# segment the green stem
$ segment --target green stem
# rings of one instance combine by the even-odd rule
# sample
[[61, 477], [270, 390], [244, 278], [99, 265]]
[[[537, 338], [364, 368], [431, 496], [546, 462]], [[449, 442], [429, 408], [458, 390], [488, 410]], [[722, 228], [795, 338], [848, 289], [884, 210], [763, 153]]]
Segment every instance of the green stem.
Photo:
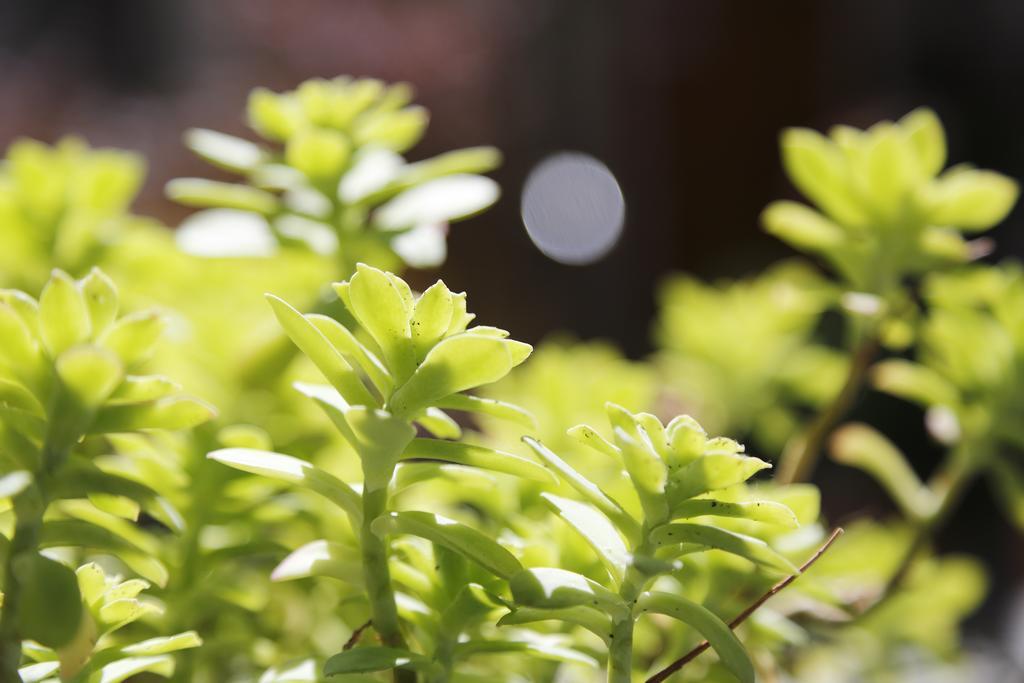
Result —
[[48, 503], [45, 484], [51, 473], [57, 470], [67, 460], [68, 448], [51, 446], [53, 442], [67, 443], [63, 430], [51, 429], [47, 444], [44, 448], [41, 469], [34, 476], [34, 482], [14, 498], [15, 527], [4, 568], [4, 596], [3, 607], [0, 611], [0, 681], [12, 682], [21, 681], [18, 671], [21, 660], [22, 640], [18, 631], [17, 614], [21, 598], [20, 584], [13, 568], [20, 556], [37, 552], [44, 516]]
[[865, 336], [854, 352], [849, 372], [842, 388], [830, 404], [816, 417], [802, 436], [792, 442], [782, 455], [776, 480], [780, 485], [807, 480], [812, 475], [818, 461], [824, 442], [835, 425], [848, 412], [863, 386], [869, 369], [878, 350], [878, 343], [873, 334]]
[[[386, 487], [378, 489], [363, 491], [363, 518], [360, 533], [364, 579], [371, 610], [373, 625], [385, 647], [406, 648], [405, 641], [400, 629], [396, 603], [391, 581], [388, 559], [388, 547], [385, 539], [378, 536], [371, 528], [372, 522], [387, 511], [388, 493]], [[394, 683], [414, 683], [416, 679], [415, 672], [396, 669], [394, 673]]]
[[[607, 683], [631, 683], [633, 670], [633, 636], [635, 621], [633, 606], [651, 578], [631, 565], [627, 570], [618, 594], [628, 609], [625, 615], [613, 617], [609, 645]], [[652, 550], [644, 543], [636, 549], [635, 554], [643, 556], [653, 556]], [[641, 533], [645, 539], [649, 534], [646, 526]]]

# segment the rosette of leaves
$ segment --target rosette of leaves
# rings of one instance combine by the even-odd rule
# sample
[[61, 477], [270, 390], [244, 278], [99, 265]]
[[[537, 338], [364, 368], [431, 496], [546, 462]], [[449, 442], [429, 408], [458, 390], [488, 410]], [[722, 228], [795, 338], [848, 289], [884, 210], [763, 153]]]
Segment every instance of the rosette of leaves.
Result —
[[498, 184], [482, 175], [500, 164], [500, 154], [491, 147], [467, 148], [410, 164], [402, 155], [420, 140], [429, 121], [426, 109], [410, 104], [413, 92], [407, 84], [386, 85], [379, 80], [339, 77], [332, 80], [315, 79], [304, 82], [294, 91], [276, 93], [260, 88], [251, 93], [248, 106], [248, 123], [268, 144], [257, 143], [209, 130], [195, 129], [186, 132], [186, 144], [201, 157], [224, 170], [244, 176], [241, 184], [186, 177], [168, 184], [167, 194], [180, 203], [205, 209], [185, 221], [178, 233], [178, 244], [187, 251], [206, 256], [264, 256], [286, 245], [323, 253], [339, 260], [338, 276], [348, 277], [359, 260], [394, 269], [402, 262], [414, 267], [434, 267], [445, 260], [447, 223], [481, 212], [499, 198]]
[[33, 643], [25, 644], [26, 657], [36, 662], [20, 668], [19, 673], [24, 683], [56, 683], [60, 681], [72, 681], [76, 683], [120, 683], [143, 673], [169, 678], [175, 673], [175, 660], [171, 653], [200, 646], [202, 642], [197, 633], [192, 631], [137, 641], [123, 635], [126, 626], [162, 613], [160, 604], [141, 595], [150, 585], [145, 581], [106, 575], [99, 565], [91, 563], [79, 567], [73, 574], [81, 600], [80, 615], [75, 635], [70, 642], [58, 650]]
[[798, 262], [779, 264], [757, 277], [709, 285], [689, 276], [675, 275], [660, 290], [660, 310], [653, 334], [660, 350], [655, 360], [667, 371], [672, 395], [712, 430], [736, 434], [750, 434], [766, 450], [777, 451], [800, 424], [800, 409], [818, 408], [831, 399], [841, 386], [848, 364], [844, 354], [813, 340], [821, 315], [838, 299], [834, 287], [810, 268]]
[[[348, 327], [322, 314], [303, 315], [279, 298], [267, 296], [284, 331], [328, 381], [329, 385], [298, 384], [296, 388], [314, 400], [324, 411], [359, 458], [363, 475], [362, 486], [355, 487], [297, 457], [251, 449], [221, 449], [209, 456], [235, 468], [293, 482], [321, 494], [343, 510], [358, 538], [358, 551], [324, 541], [307, 547], [290, 562], [310, 564], [310, 574], [341, 572], [340, 578], [362, 582], [369, 604], [372, 624], [388, 652], [398, 658], [382, 668], [416, 667], [425, 656], [410, 656], [400, 622], [390, 570], [390, 535], [415, 534], [468, 557], [498, 577], [506, 578], [519, 569], [515, 558], [479, 531], [427, 512], [403, 512], [390, 509], [391, 495], [411, 479], [418, 481], [442, 474], [446, 465], [466, 466], [548, 481], [551, 475], [537, 463], [511, 454], [458, 441], [461, 430], [446, 410], [476, 412], [529, 422], [523, 410], [503, 402], [475, 397], [465, 392], [500, 379], [529, 356], [531, 346], [508, 338], [507, 332], [491, 326], [468, 327], [474, 316], [466, 311], [466, 295], [453, 293], [440, 280], [417, 297], [398, 276], [361, 264], [352, 279], [335, 285], [335, 291], [366, 336], [362, 341]], [[379, 657], [362, 646], [342, 658]], [[437, 437], [417, 437], [417, 427]]]
[[5, 247], [0, 252], [0, 283], [35, 293], [47, 280], [53, 267], [61, 268], [75, 276], [84, 276], [94, 264], [102, 262], [107, 251], [125, 230], [146, 220], [130, 214], [129, 208], [141, 185], [145, 171], [144, 161], [137, 154], [113, 149], [91, 149], [79, 138], [65, 138], [53, 147], [28, 139], [13, 142], [0, 166], [0, 239]]
[[666, 426], [650, 413], [633, 414], [611, 403], [606, 409], [614, 433], [610, 440], [584, 424], [569, 432], [599, 453], [620, 463], [632, 484], [633, 500], [617, 500], [536, 440], [526, 439], [538, 456], [579, 496], [575, 499], [547, 493], [542, 494], [554, 512], [581, 535], [599, 557], [605, 574], [600, 580], [559, 568], [531, 567], [511, 578], [510, 585], [516, 609], [501, 621], [506, 625], [558, 619], [591, 631], [608, 646], [608, 681], [631, 682], [634, 670], [633, 639], [635, 622], [646, 614], [662, 614], [690, 626], [708, 640], [730, 672], [741, 681], [754, 681], [754, 668], [743, 646], [724, 620], [701, 604], [682, 596], [681, 591], [663, 590], [676, 577], [685, 583], [684, 557], [711, 550], [735, 555], [770, 571], [786, 574], [797, 572], [789, 560], [758, 537], [726, 529], [718, 520], [735, 517], [792, 527], [798, 523], [792, 509], [771, 500], [730, 501], [727, 491], [771, 465], [744, 453], [741, 445], [727, 438], [709, 438], [696, 421], [687, 416], [677, 417]]
[[916, 360], [888, 359], [874, 366], [873, 379], [876, 388], [926, 407], [926, 424], [934, 437], [952, 448], [949, 462], [937, 479], [935, 486], [939, 505], [954, 481], [959, 489], [976, 476], [987, 476], [1008, 514], [1017, 524], [1024, 527], [1024, 460], [1019, 456], [1024, 449], [1024, 306], [1024, 273], [1016, 262], [996, 266], [976, 266], [958, 272], [932, 275], [924, 283], [924, 297], [930, 310], [922, 324]]
[[963, 164], [944, 170], [947, 155], [945, 133], [936, 114], [921, 107], [896, 122], [884, 121], [862, 131], [849, 126], [833, 126], [827, 137], [807, 128], [790, 128], [781, 135], [783, 164], [791, 181], [815, 208], [791, 201], [779, 201], [768, 206], [761, 218], [767, 230], [800, 250], [816, 254], [831, 265], [850, 289], [888, 299], [897, 298], [904, 278], [973, 259], [975, 252], [965, 237], [984, 232], [1004, 219], [1019, 195], [1017, 183], [1004, 175]]
[[135, 572], [160, 585], [167, 580], [167, 570], [156, 558], [154, 540], [132, 523], [143, 510], [172, 529], [177, 518], [149, 485], [121, 473], [114, 458], [106, 456], [107, 435], [157, 429], [186, 429], [208, 420], [214, 411], [202, 401], [180, 394], [176, 384], [162, 376], [131, 374], [142, 364], [161, 334], [161, 317], [150, 310], [118, 316], [119, 299], [114, 285], [103, 273], [95, 269], [79, 282], [57, 269], [37, 300], [19, 290], [0, 291], [0, 461], [3, 465], [0, 494], [7, 507], [5, 536], [0, 546], [4, 559], [4, 606], [0, 623], [0, 674], [14, 681], [23, 639], [59, 650], [75, 636], [81, 600], [72, 570], [38, 553], [46, 547], [72, 547], [115, 556]]

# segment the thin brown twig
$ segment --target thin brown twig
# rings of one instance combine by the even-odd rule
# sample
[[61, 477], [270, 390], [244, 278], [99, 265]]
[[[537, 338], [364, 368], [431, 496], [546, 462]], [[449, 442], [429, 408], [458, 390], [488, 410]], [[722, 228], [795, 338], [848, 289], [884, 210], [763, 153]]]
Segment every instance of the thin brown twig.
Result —
[[354, 631], [348, 640], [347, 640], [342, 649], [345, 651], [352, 649], [359, 641], [364, 631], [368, 628], [372, 626], [372, 620], [368, 620]]
[[[734, 629], [747, 619], [769, 599], [787, 587], [815, 563], [845, 531], [841, 528], [836, 528], [821, 547], [799, 567], [798, 573], [790, 575], [777, 583], [751, 604], [728, 624], [730, 629]], [[661, 683], [710, 647], [709, 641], [704, 640], [683, 656], [646, 680], [646, 683]]]

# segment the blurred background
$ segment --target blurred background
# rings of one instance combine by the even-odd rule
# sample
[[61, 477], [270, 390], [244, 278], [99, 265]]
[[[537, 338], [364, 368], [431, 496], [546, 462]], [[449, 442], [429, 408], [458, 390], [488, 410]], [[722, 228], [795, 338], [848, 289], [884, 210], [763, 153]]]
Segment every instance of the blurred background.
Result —
[[[793, 1], [784, 3], [714, 2], [614, 2], [610, 0], [434, 0], [293, 0], [287, 3], [264, 0], [93, 0], [6, 0], [0, 4], [0, 146], [26, 135], [48, 142], [76, 132], [91, 143], [138, 150], [148, 158], [151, 170], [136, 211], [175, 225], [188, 211], [163, 198], [163, 184], [173, 177], [207, 174], [207, 167], [180, 144], [183, 129], [199, 126], [247, 136], [242, 110], [251, 88], [290, 89], [309, 77], [346, 74], [412, 82], [434, 121], [413, 159], [460, 147], [491, 143], [504, 151], [507, 161], [495, 175], [505, 194], [495, 209], [453, 230], [443, 277], [453, 288], [471, 291], [473, 307], [484, 323], [500, 320], [520, 338], [535, 342], [556, 331], [611, 340], [635, 358], [649, 353], [655, 286], [670, 272], [682, 270], [709, 279], [749, 275], [791, 252], [758, 228], [758, 214], [770, 200], [795, 196], [780, 167], [776, 136], [783, 126], [869, 125], [925, 105], [935, 108], [948, 129], [951, 164], [966, 160], [1024, 179], [1024, 4], [1017, 0]], [[577, 267], [558, 264], [537, 251], [523, 228], [518, 200], [529, 171], [547, 155], [564, 149], [585, 152], [603, 161], [620, 182], [627, 206], [625, 229], [617, 248], [598, 263]], [[969, 626], [975, 635], [993, 635], [1007, 625], [1016, 577], [1024, 575], [1020, 541], [979, 486], [942, 537], [941, 550], [973, 552], [989, 560], [995, 591]], [[878, 395], [856, 415], [889, 432], [927, 472], [938, 452], [922, 432], [920, 414], [904, 403]], [[863, 474], [825, 465], [821, 474], [831, 519], [886, 509], [883, 496]], [[991, 259], [1024, 255], [1023, 210], [1019, 206], [993, 235], [998, 246]], [[421, 285], [437, 274], [423, 272], [412, 278]]]

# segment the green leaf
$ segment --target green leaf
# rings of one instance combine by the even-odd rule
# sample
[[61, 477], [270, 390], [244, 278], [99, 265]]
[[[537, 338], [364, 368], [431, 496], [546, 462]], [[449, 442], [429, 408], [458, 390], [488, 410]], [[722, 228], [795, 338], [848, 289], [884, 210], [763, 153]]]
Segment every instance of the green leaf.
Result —
[[428, 122], [428, 113], [421, 107], [409, 107], [397, 111], [383, 112], [367, 117], [361, 117], [357, 120], [353, 134], [355, 142], [359, 145], [371, 144], [385, 147], [401, 153], [413, 146], [421, 137]]
[[77, 632], [83, 611], [82, 599], [75, 573], [67, 566], [36, 553], [25, 553], [13, 558], [12, 569], [20, 586], [20, 599], [17, 610], [18, 635], [23, 639], [34, 640], [47, 647], [58, 648], [70, 642]]
[[1015, 181], [996, 172], [972, 169], [947, 172], [937, 181], [934, 188], [935, 208], [931, 216], [931, 222], [936, 225], [957, 227], [966, 230], [987, 230], [1004, 219], [1016, 202], [1019, 190]]
[[212, 406], [195, 398], [184, 396], [171, 396], [143, 403], [107, 405], [100, 409], [90, 429], [90, 433], [121, 433], [152, 429], [169, 430], [181, 430], [193, 428], [216, 417], [216, 412]]
[[493, 147], [482, 146], [461, 149], [448, 152], [408, 165], [401, 177], [402, 183], [407, 186], [416, 185], [435, 178], [455, 174], [479, 174], [488, 172], [498, 167], [502, 160], [501, 152]]
[[256, 88], [250, 93], [247, 109], [248, 120], [251, 127], [266, 138], [279, 142], [286, 140], [294, 134], [302, 124], [303, 116], [297, 102], [292, 98], [278, 95], [265, 88]]
[[681, 596], [662, 592], [645, 592], [638, 598], [637, 607], [640, 611], [661, 614], [671, 617], [691, 626], [703, 636], [719, 656], [723, 664], [743, 683], [755, 683], [755, 674], [753, 665], [745, 649], [728, 625], [706, 608]]
[[439, 400], [436, 404], [439, 408], [483, 414], [492, 417], [509, 421], [530, 429], [536, 429], [537, 423], [533, 415], [521, 407], [500, 400], [465, 394], [454, 394]]
[[281, 326], [296, 345], [317, 367], [331, 385], [335, 387], [349, 404], [378, 405], [352, 367], [341, 354], [314, 325], [295, 309], [278, 297], [268, 294], [266, 296]]
[[316, 576], [335, 578], [350, 584], [359, 585], [363, 584], [363, 572], [358, 550], [325, 540], [317, 540], [306, 544], [291, 553], [275, 567], [271, 575], [272, 581], [285, 581]]
[[872, 378], [874, 386], [881, 391], [927, 406], [939, 405], [946, 406], [955, 406], [960, 402], [957, 388], [933, 369], [910, 361], [899, 359], [887, 359], [876, 364], [872, 370]]
[[22, 667], [18, 671], [22, 683], [39, 683], [46, 681], [54, 680], [52, 677], [59, 672], [60, 665], [60, 661], [46, 661]]
[[728, 517], [744, 519], [776, 525], [786, 528], [798, 528], [799, 524], [796, 516], [790, 508], [783, 504], [771, 501], [728, 502], [711, 499], [690, 499], [684, 501], [672, 509], [672, 519], [681, 519], [704, 516]]
[[902, 452], [883, 435], [868, 425], [861, 423], [850, 423], [837, 430], [831, 438], [831, 454], [834, 460], [866, 472], [882, 485], [907, 516], [913, 519], [924, 520], [934, 513], [937, 503], [929, 488], [924, 485], [910, 466]]
[[244, 448], [228, 448], [210, 452], [207, 457], [239, 470], [302, 486], [323, 496], [343, 509], [351, 519], [354, 527], [358, 527], [362, 519], [362, 499], [360, 494], [339, 479], [307, 462], [294, 457], [273, 452]]
[[769, 205], [761, 215], [761, 221], [766, 231], [794, 247], [801, 250], [825, 252], [841, 247], [845, 241], [845, 235], [840, 227], [818, 212], [801, 204], [790, 201], [776, 201]]
[[474, 334], [470, 331], [443, 340], [435, 346], [405, 384], [396, 390], [389, 403], [394, 413], [404, 415], [412, 413], [450, 395], [499, 380], [528, 356], [533, 347], [519, 342]]
[[423, 428], [427, 430], [431, 435], [439, 439], [457, 439], [461, 438], [463, 433], [460, 425], [450, 416], [442, 410], [433, 406], [427, 408], [424, 412], [415, 418], [415, 422]]
[[350, 158], [351, 144], [344, 134], [338, 131], [327, 129], [312, 128], [298, 132], [286, 143], [285, 160], [291, 166], [299, 170], [314, 182], [337, 181]]
[[110, 397], [111, 402], [130, 403], [138, 403], [156, 400], [181, 391], [181, 385], [167, 377], [160, 375], [127, 375]]
[[507, 653], [524, 655], [533, 658], [580, 664], [596, 668], [598, 664], [597, 660], [587, 654], [571, 648], [557, 645], [539, 639], [535, 642], [529, 641], [481, 640], [472, 639], [459, 642], [453, 649], [453, 657], [457, 660], [463, 660], [477, 654], [502, 654]]
[[185, 131], [184, 142], [187, 147], [205, 160], [226, 170], [244, 173], [252, 171], [266, 160], [267, 155], [259, 146], [247, 140], [215, 131], [201, 128], [192, 128]]
[[90, 677], [89, 683], [122, 683], [137, 675], [144, 673], [152, 673], [159, 676], [168, 677], [173, 675], [175, 667], [174, 659], [168, 655], [155, 655], [157, 656], [130, 657], [113, 662], [102, 667], [99, 672]]
[[510, 552], [484, 534], [472, 528], [436, 514], [424, 512], [391, 512], [373, 521], [372, 530], [379, 536], [390, 534], [408, 534], [421, 537], [464, 556], [500, 578], [508, 579], [522, 570], [520, 563]]
[[123, 317], [113, 324], [100, 338], [100, 343], [118, 356], [126, 366], [134, 365], [146, 359], [152, 352], [164, 328], [164, 318], [156, 311], [139, 311]]
[[706, 454], [676, 472], [672, 477], [675, 488], [669, 491], [673, 504], [677, 504], [683, 500], [708, 492], [726, 488], [744, 482], [759, 471], [772, 467], [769, 463], [753, 457], [736, 454]]
[[541, 608], [516, 606], [515, 610], [504, 616], [497, 622], [499, 626], [519, 625], [551, 620], [560, 621], [582, 627], [595, 634], [607, 643], [612, 629], [611, 619], [605, 614], [590, 606], [584, 605], [576, 605], [571, 607], [559, 608]]
[[529, 445], [545, 464], [552, 469], [572, 488], [613, 522], [627, 538], [638, 540], [639, 524], [624, 510], [620, 504], [536, 439], [526, 436], [522, 440]]
[[32, 333], [22, 318], [13, 307], [5, 303], [0, 303], [0, 336], [4, 340], [0, 346], [0, 356], [21, 379], [34, 379], [40, 370], [41, 360], [38, 346]]
[[98, 335], [105, 331], [115, 320], [119, 306], [119, 300], [117, 291], [113, 281], [95, 266], [81, 282], [81, 289], [89, 314], [93, 334]]
[[175, 243], [183, 253], [203, 258], [236, 258], [269, 257], [278, 253], [279, 241], [265, 217], [254, 212], [225, 208], [202, 209], [182, 221], [174, 232]]
[[509, 584], [514, 600], [518, 605], [548, 609], [560, 609], [581, 606], [595, 608], [608, 613], [614, 618], [625, 617], [628, 613], [628, 607], [619, 596], [603, 586], [584, 576], [570, 571], [556, 568], [527, 568], [512, 577]]
[[379, 359], [356, 338], [348, 328], [332, 318], [318, 314], [308, 314], [304, 317], [311, 322], [331, 344], [348, 359], [355, 362], [371, 381], [383, 397], [389, 395], [394, 387], [394, 380]]
[[406, 190], [379, 208], [374, 215], [375, 222], [385, 230], [397, 230], [411, 228], [417, 225], [448, 222], [469, 217], [482, 211], [497, 201], [501, 191], [496, 182], [487, 177], [467, 174], [455, 174], [426, 182]]
[[127, 654], [147, 656], [165, 654], [171, 652], [194, 648], [201, 646], [203, 641], [195, 631], [187, 631], [170, 636], [153, 638], [122, 647], [121, 651]]
[[338, 653], [329, 658], [324, 665], [324, 675], [331, 676], [340, 674], [363, 673], [382, 671], [398, 668], [421, 669], [429, 668], [431, 664], [430, 660], [425, 657], [403, 649], [380, 647], [372, 647], [355, 648]]
[[78, 456], [71, 456], [56, 475], [49, 493], [54, 499], [67, 498], [83, 498], [90, 494], [101, 494], [124, 497], [139, 502], [145, 502], [157, 498], [157, 493], [147, 485], [119, 474], [104, 471], [91, 460]]
[[41, 293], [39, 304], [39, 320], [42, 339], [51, 357], [55, 358], [68, 348], [88, 339], [91, 333], [91, 322], [88, 308], [81, 292], [74, 281], [63, 271], [55, 270]]
[[412, 312], [410, 323], [413, 344], [417, 360], [422, 360], [433, 346], [445, 336], [450, 325], [454, 309], [454, 300], [451, 292], [444, 282], [439, 280], [425, 291], [417, 301]]
[[720, 550], [743, 557], [751, 561], [788, 574], [798, 573], [797, 568], [783, 556], [778, 553], [762, 540], [749, 536], [706, 525], [687, 523], [672, 523], [657, 527], [651, 532], [650, 540], [660, 547], [672, 546], [682, 544], [692, 544]]
[[947, 155], [945, 133], [941, 122], [932, 109], [922, 107], [914, 110], [903, 117], [898, 123], [903, 130], [916, 157], [922, 174], [926, 177], [933, 177], [941, 171], [945, 163]]
[[277, 197], [269, 192], [247, 185], [230, 183], [197, 178], [176, 178], [167, 183], [165, 193], [171, 200], [187, 206], [199, 208], [220, 208], [249, 211], [263, 215], [275, 214], [279, 206]]
[[620, 427], [615, 427], [615, 441], [619, 447], [626, 470], [640, 499], [647, 522], [656, 524], [668, 518], [668, 502], [665, 496], [665, 491], [668, 480], [667, 466], [650, 443], [639, 431], [635, 432], [638, 438], [634, 438]]
[[339, 182], [338, 196], [345, 204], [356, 204], [384, 190], [402, 174], [405, 163], [401, 156], [390, 150], [377, 147], [363, 147], [357, 152], [351, 165]]
[[618, 531], [607, 517], [589, 505], [548, 493], [541, 493], [542, 497], [556, 512], [564, 520], [578, 532], [596, 552], [615, 584], [621, 583], [631, 560], [631, 555]]
[[403, 460], [420, 458], [443, 461], [518, 476], [529, 480], [553, 483], [554, 479], [547, 470], [538, 464], [510, 453], [499, 451], [486, 447], [460, 442], [421, 438], [415, 438], [407, 447], [401, 456]]
[[864, 218], [862, 210], [851, 197], [848, 186], [849, 175], [842, 152], [829, 140], [815, 131], [803, 128], [791, 128], [784, 131], [781, 137], [782, 160], [788, 176], [799, 190], [817, 204], [832, 218], [841, 223], [860, 223]]
[[84, 405], [92, 408], [101, 405], [114, 391], [123, 378], [123, 367], [117, 356], [101, 347], [83, 345], [69, 348], [58, 357], [55, 365], [58, 376], [71, 393]]
[[0, 499], [9, 499], [15, 497], [29, 486], [33, 482], [33, 477], [31, 472], [24, 470], [17, 470], [3, 474], [0, 478]]
[[399, 382], [405, 379], [412, 370], [414, 362], [410, 328], [411, 304], [405, 283], [378, 269], [359, 263], [356, 274], [349, 280], [348, 303], [361, 326], [371, 335], [383, 352], [388, 368]]

